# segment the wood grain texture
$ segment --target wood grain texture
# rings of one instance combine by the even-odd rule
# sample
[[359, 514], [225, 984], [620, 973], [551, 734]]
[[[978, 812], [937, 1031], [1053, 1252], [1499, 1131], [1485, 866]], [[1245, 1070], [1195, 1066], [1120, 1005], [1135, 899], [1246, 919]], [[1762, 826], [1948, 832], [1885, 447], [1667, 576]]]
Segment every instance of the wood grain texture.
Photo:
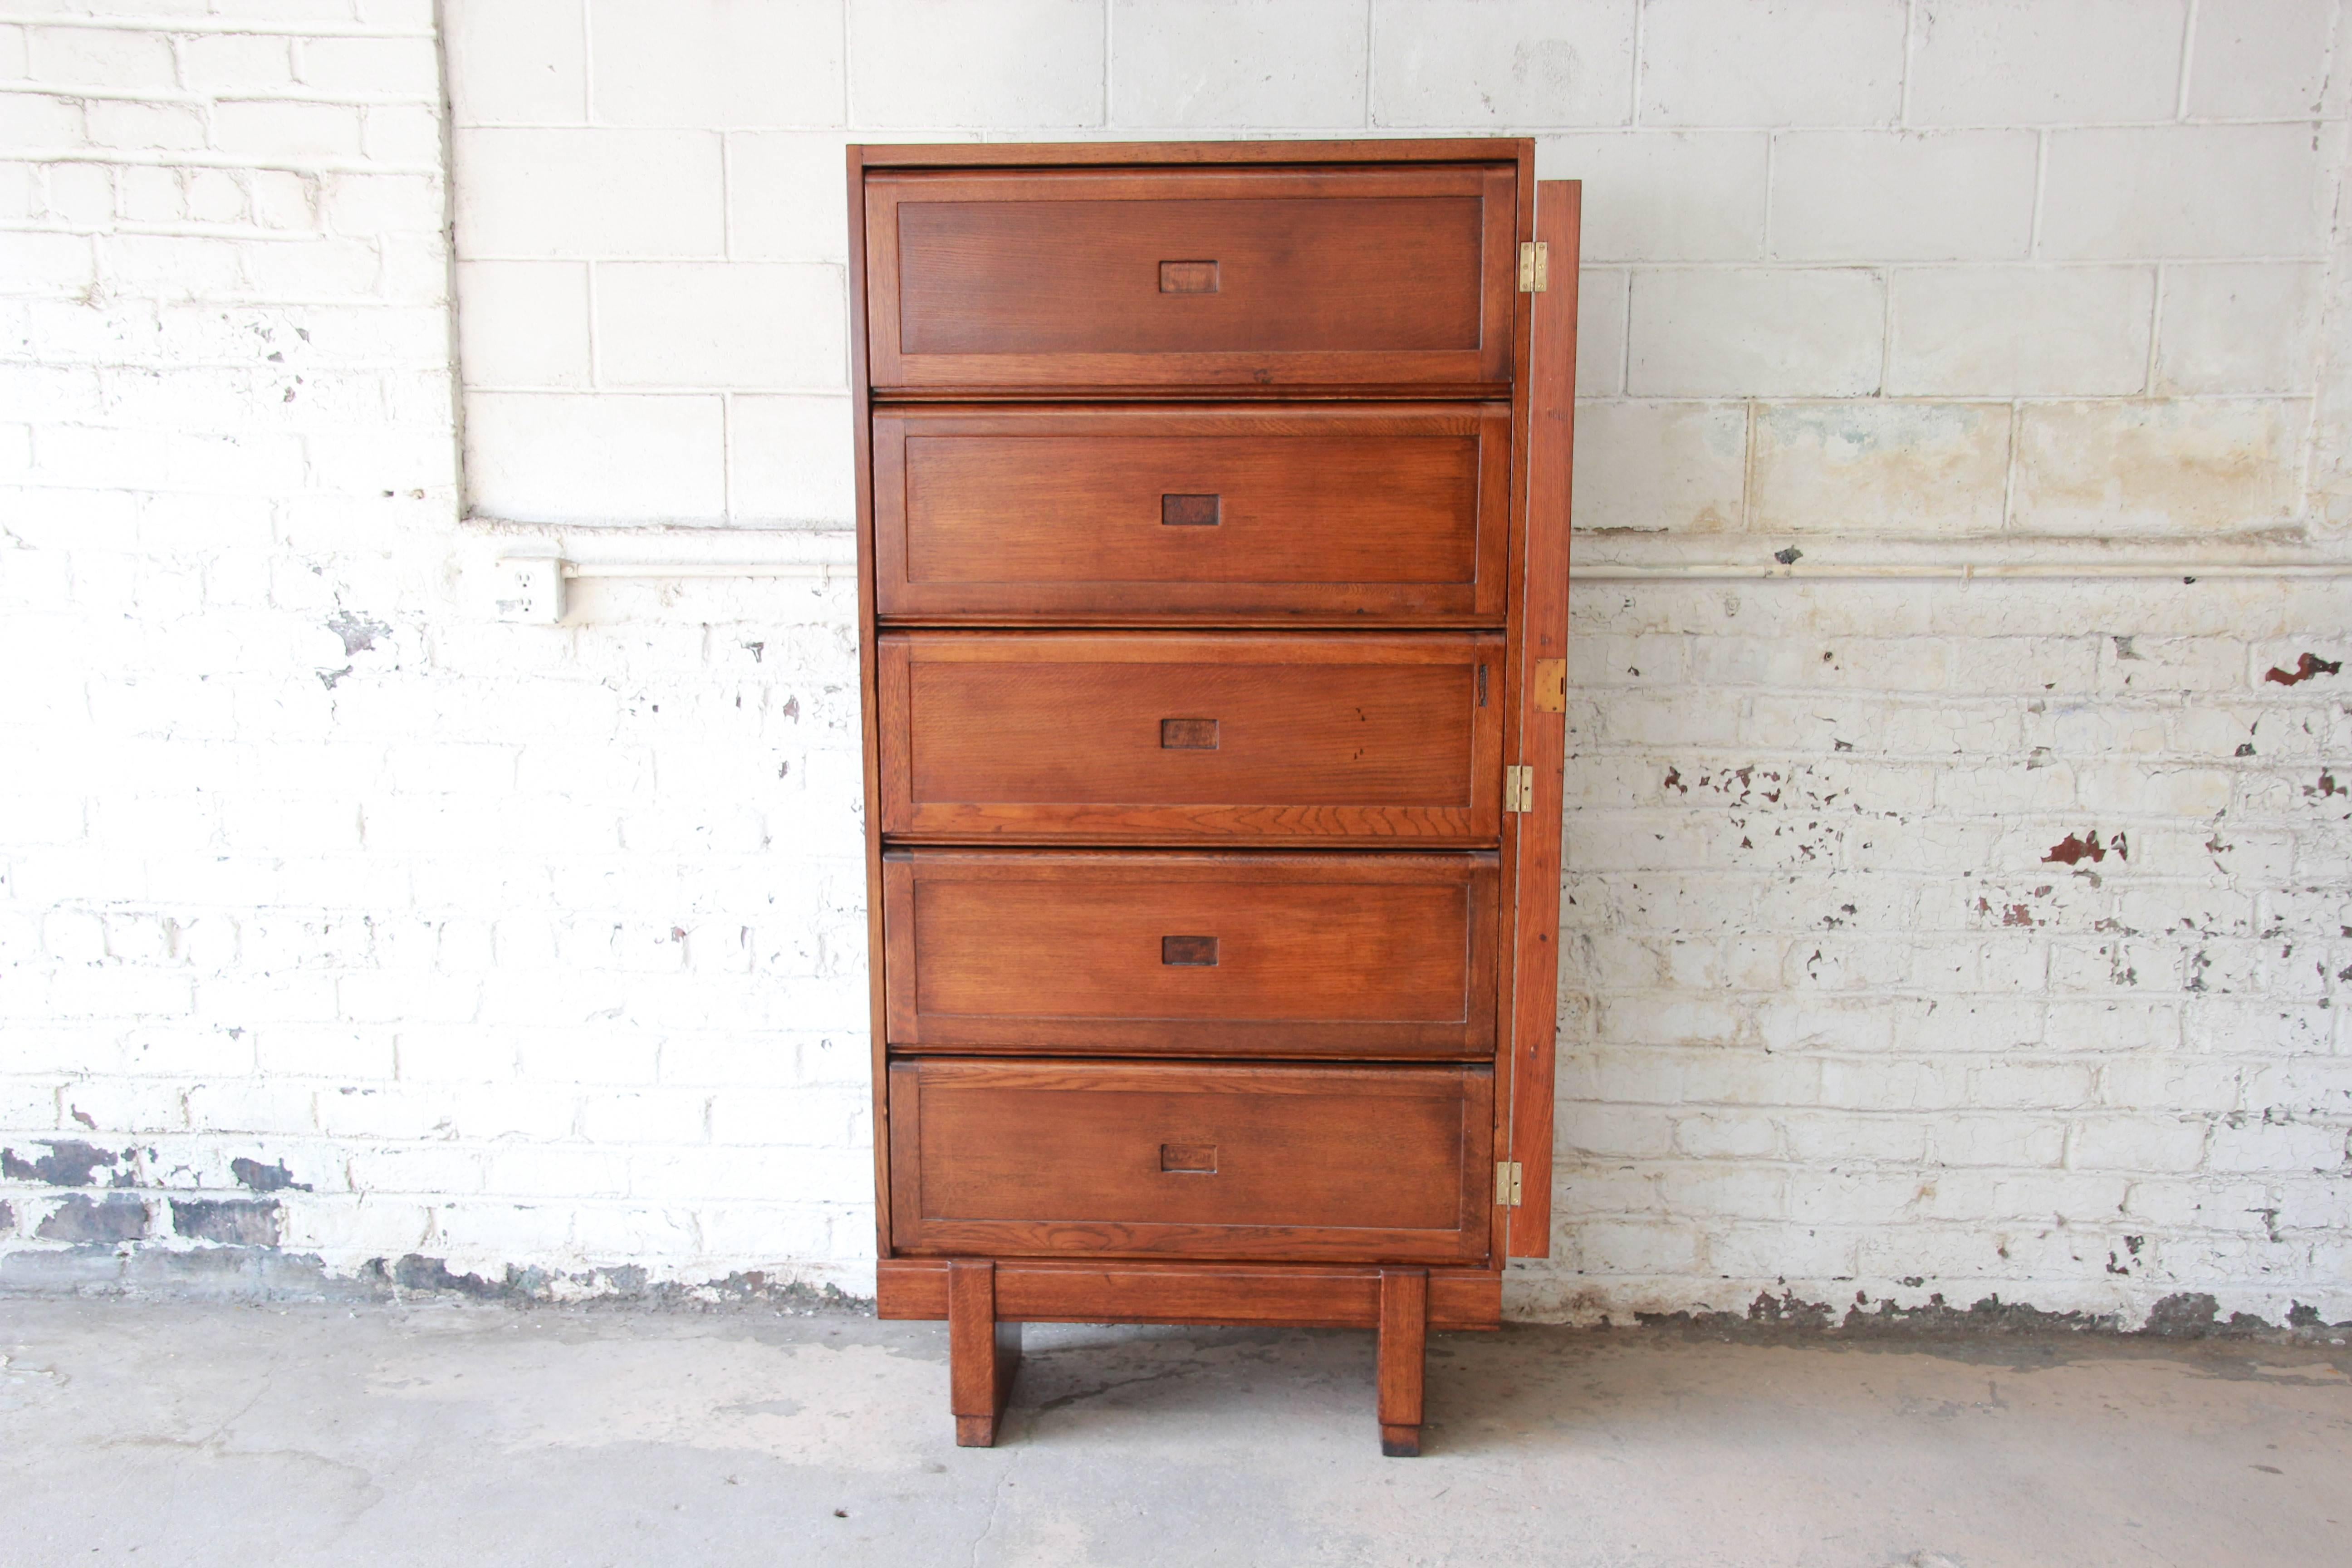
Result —
[[1429, 1313], [1429, 1275], [1425, 1269], [1386, 1268], [1381, 1271], [1376, 1400], [1384, 1456], [1414, 1457], [1420, 1453], [1420, 1429], [1423, 1423], [1426, 1336]]
[[1491, 1059], [1496, 1037], [1496, 951], [1499, 914], [1493, 855], [1076, 852], [891, 850], [885, 868], [888, 1032], [893, 1047], [922, 1049]]
[[[1102, 386], [1295, 386], [1357, 383], [1437, 386], [1503, 382], [1510, 375], [1515, 171], [1507, 165], [1402, 165], [1390, 167], [935, 172], [870, 175], [866, 184], [869, 352], [876, 387], [913, 389]], [[1162, 292], [1163, 262], [1216, 263], [1215, 291]]]
[[[873, 629], [877, 614], [871, 451], [871, 410], [862, 270], [849, 268], [851, 377], [856, 535], [858, 554], [858, 662], [863, 821], [877, 824], [881, 814], [879, 665]], [[886, 978], [880, 964], [869, 965], [871, 1105], [876, 1129], [887, 1127]], [[868, 832], [865, 837], [868, 952], [883, 952], [887, 942], [881, 892], [883, 847], [879, 833]], [[865, 248], [862, 147], [852, 145], [846, 149], [848, 254], [857, 257]], [[874, 1138], [873, 1160], [877, 1195], [890, 1190], [887, 1137]], [[877, 1205], [876, 1235], [878, 1258], [890, 1256], [887, 1205]]]
[[[896, 1058], [890, 1068], [894, 1245], [902, 1252], [1001, 1257], [1075, 1255], [1451, 1262], [1484, 1261], [1489, 1248], [1491, 1069], [1482, 1067], [1395, 1066], [1332, 1068], [923, 1058]], [[1160, 1170], [1159, 1151], [1168, 1142], [1216, 1145], [1219, 1169], [1213, 1177]]]
[[[1509, 1037], [1507, 1046], [1509, 1154], [1522, 1165], [1521, 1204], [1509, 1210], [1505, 1256], [1549, 1256], [1553, 1164], [1554, 1095], [1566, 717], [1539, 707], [1531, 679], [1518, 694], [1519, 758], [1535, 770], [1535, 809], [1519, 823], [1516, 885], [1526, 892], [1515, 900]], [[1541, 182], [1538, 194], [1537, 235], [1550, 249], [1551, 288], [1534, 297], [1528, 477], [1528, 508], [1522, 663], [1563, 658], [1567, 654], [1580, 195], [1578, 182]]]
[[955, 1259], [947, 1269], [947, 1315], [950, 1325], [950, 1404], [960, 1447], [992, 1447], [1019, 1366], [1021, 1338], [1020, 1323], [1000, 1320], [995, 1302], [995, 1265], [986, 1260]]
[[1504, 619], [1511, 444], [1506, 404], [1181, 407], [897, 407], [873, 418], [877, 605], [886, 620], [1160, 621], [1257, 616], [1363, 623], [1370, 618], [1501, 625]]
[[[1527, 598], [1526, 554], [1529, 533], [1527, 447], [1532, 405], [1526, 372], [1531, 351], [1535, 292], [1514, 293], [1514, 363], [1517, 372], [1511, 386], [1514, 461], [1510, 510], [1510, 547], [1507, 596], [1508, 621], [1503, 694], [1506, 757], [1517, 759], [1522, 742], [1519, 721], [1531, 671], [1525, 646]], [[1530, 814], [1506, 814], [1501, 833], [1501, 891], [1505, 910], [1515, 912], [1528, 891], [1519, 876], [1519, 839]], [[1518, 149], [1515, 232], [1519, 242], [1531, 243], [1535, 237], [1534, 144], [1529, 141]], [[1497, 1073], [1494, 1139], [1497, 1150], [1509, 1150], [1513, 1081], [1507, 1069]], [[1498, 988], [1505, 997], [1514, 994], [1517, 943], [1507, 936], [1499, 956]], [[1510, 1230], [1509, 1208], [1498, 1203], [1490, 1213], [1494, 1255], [1506, 1256]]]
[[[1500, 666], [1502, 640], [1477, 634], [1319, 637], [929, 633], [887, 633], [880, 638], [884, 832], [899, 837], [966, 842], [1249, 842], [1265, 845], [1377, 842], [1472, 846], [1493, 842], [1499, 829], [1502, 704], [1479, 701], [1479, 666]], [[1214, 718], [1221, 736], [1216, 750], [1166, 749], [1160, 742], [1163, 719]]]
[[[1075, 1262], [1043, 1259], [999, 1259], [994, 1273], [998, 1318], [1029, 1321], [1183, 1323], [1226, 1326], [1268, 1325], [1377, 1329], [1381, 1315], [1381, 1269], [1363, 1266], [1134, 1260]], [[1492, 1331], [1500, 1324], [1500, 1272], [1495, 1269], [1432, 1268], [1429, 1276], [1428, 1327], [1433, 1331]], [[877, 1267], [877, 1315], [886, 1320], [940, 1321], [948, 1316], [948, 1273], [953, 1259], [901, 1258], [883, 1260]]]

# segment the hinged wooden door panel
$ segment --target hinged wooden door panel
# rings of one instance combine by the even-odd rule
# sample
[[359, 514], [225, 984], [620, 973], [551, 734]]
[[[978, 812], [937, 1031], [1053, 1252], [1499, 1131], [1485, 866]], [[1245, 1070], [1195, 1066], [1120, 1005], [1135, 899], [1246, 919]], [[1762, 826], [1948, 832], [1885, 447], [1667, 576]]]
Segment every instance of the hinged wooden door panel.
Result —
[[893, 850], [884, 867], [889, 1042], [899, 1048], [1383, 1058], [1491, 1058], [1496, 1041], [1496, 873], [1492, 854], [1406, 855]]
[[1501, 806], [1502, 637], [1485, 634], [1277, 636], [890, 633], [878, 643], [883, 829], [889, 834], [949, 841], [1245, 842], [1269, 846], [1368, 841], [1474, 846], [1497, 838]]
[[892, 1245], [906, 1253], [1470, 1262], [1488, 1255], [1492, 1069], [1471, 1066], [1267, 1067], [912, 1058], [889, 1067]]
[[1508, 164], [1441, 164], [1270, 169], [919, 172], [869, 175], [866, 184], [867, 347], [873, 385], [881, 390], [1050, 388], [1102, 391], [1177, 385], [1274, 389], [1321, 385], [1494, 387], [1510, 380], [1516, 255], [1516, 171]]
[[1522, 1174], [1518, 1202], [1507, 1210], [1507, 1257], [1549, 1256], [1553, 1168], [1555, 1039], [1559, 957], [1558, 942], [1566, 731], [1564, 671], [1569, 629], [1571, 479], [1581, 184], [1549, 180], [1538, 185], [1536, 232], [1549, 251], [1554, 284], [1532, 298], [1527, 537], [1524, 554], [1523, 661], [1541, 678], [1524, 680], [1518, 719], [1519, 764], [1530, 770], [1534, 807], [1517, 835], [1516, 886], [1507, 1069], [1507, 1153]]
[[1507, 575], [1510, 443], [1507, 404], [1305, 405], [1273, 407], [898, 407], [874, 416], [874, 518], [878, 610], [887, 618], [1084, 619], [1407, 617], [1502, 624]]

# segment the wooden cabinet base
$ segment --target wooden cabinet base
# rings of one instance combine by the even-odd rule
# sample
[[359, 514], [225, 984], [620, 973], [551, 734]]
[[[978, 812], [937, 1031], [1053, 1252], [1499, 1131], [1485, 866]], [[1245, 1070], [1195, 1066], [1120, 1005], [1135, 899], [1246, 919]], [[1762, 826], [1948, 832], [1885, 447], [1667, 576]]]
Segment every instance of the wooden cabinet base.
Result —
[[1122, 1261], [1078, 1263], [1035, 1259], [901, 1258], [878, 1263], [877, 1316], [896, 1321], [949, 1321], [951, 1401], [960, 1446], [991, 1447], [1018, 1363], [1022, 1321], [1132, 1322], [1233, 1326], [1355, 1327], [1379, 1331], [1377, 1414], [1384, 1455], [1410, 1458], [1420, 1453], [1425, 1341], [1428, 1331], [1495, 1330], [1500, 1323], [1499, 1270]]
[[1022, 1325], [998, 1318], [994, 1297], [995, 1265], [985, 1260], [959, 1260], [947, 1265], [947, 1312], [950, 1327], [950, 1401], [960, 1447], [992, 1447], [1018, 1369]]
[[1383, 1269], [1380, 1282], [1380, 1319], [1377, 1365], [1378, 1411], [1383, 1454], [1388, 1457], [1418, 1457], [1423, 1419], [1426, 1337], [1431, 1278], [1424, 1268]]

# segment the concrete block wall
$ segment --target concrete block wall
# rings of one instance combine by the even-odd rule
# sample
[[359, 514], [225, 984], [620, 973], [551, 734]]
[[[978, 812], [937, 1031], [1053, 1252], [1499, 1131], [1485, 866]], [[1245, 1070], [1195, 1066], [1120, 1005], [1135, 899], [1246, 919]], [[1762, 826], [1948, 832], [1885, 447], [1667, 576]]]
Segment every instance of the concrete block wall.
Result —
[[[458, 253], [472, 508], [486, 517], [547, 521], [846, 525], [852, 489], [842, 465], [846, 319], [840, 148], [847, 140], [1537, 133], [1542, 174], [1587, 184], [1578, 521], [1586, 528], [1741, 534], [2224, 532], [2295, 518], [2315, 412], [2317, 322], [2340, 156], [2343, 89], [2328, 76], [2337, 14], [2332, 1], [1853, 0], [1796, 6], [1749, 0], [1044, 0], [978, 5], [878, 0], [748, 6], [632, 0], [455, 0], [450, 15]], [[2133, 447], [2134, 505], [2106, 505], [2105, 452]]]
[[[1588, 1320], [1686, 1310], [1929, 1313], [1988, 1300], [2113, 1321], [2349, 1319], [2352, 866], [2347, 316], [2341, 226], [2346, 20], [2335, 0], [27, 0], [0, 18], [0, 1285], [226, 1279], [260, 1291], [323, 1278], [562, 1292], [871, 1279], [852, 607], [836, 565], [850, 504], [840, 147], [847, 141], [1533, 133], [1543, 174], [1586, 181], [1575, 650], [1555, 1258], [1513, 1269], [1512, 1310]], [[561, 627], [497, 624], [476, 568], [511, 550], [614, 561], [677, 552], [784, 563], [797, 576], [581, 579]], [[2060, 570], [2079, 560], [2140, 577], [1958, 580], [1964, 568]]]

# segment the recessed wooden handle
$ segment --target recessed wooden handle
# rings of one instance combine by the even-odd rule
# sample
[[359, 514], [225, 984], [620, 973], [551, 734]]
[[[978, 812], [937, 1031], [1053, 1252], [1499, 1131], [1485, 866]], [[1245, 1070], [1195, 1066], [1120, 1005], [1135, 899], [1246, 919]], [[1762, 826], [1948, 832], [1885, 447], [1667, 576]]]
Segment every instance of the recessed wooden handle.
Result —
[[1204, 260], [1163, 260], [1160, 265], [1160, 291], [1165, 294], [1212, 294], [1219, 292], [1219, 263], [1213, 259]]
[[1162, 494], [1162, 526], [1214, 527], [1221, 524], [1221, 496], [1214, 494]]
[[1171, 718], [1160, 721], [1160, 744], [1163, 749], [1214, 750], [1220, 747], [1220, 721], [1214, 719], [1194, 718]]
[[1169, 966], [1192, 966], [1213, 967], [1218, 964], [1218, 938], [1209, 935], [1169, 935], [1162, 938], [1162, 964]]
[[1170, 1144], [1160, 1145], [1160, 1170], [1167, 1173], [1215, 1173], [1217, 1169], [1217, 1147], [1213, 1144]]

